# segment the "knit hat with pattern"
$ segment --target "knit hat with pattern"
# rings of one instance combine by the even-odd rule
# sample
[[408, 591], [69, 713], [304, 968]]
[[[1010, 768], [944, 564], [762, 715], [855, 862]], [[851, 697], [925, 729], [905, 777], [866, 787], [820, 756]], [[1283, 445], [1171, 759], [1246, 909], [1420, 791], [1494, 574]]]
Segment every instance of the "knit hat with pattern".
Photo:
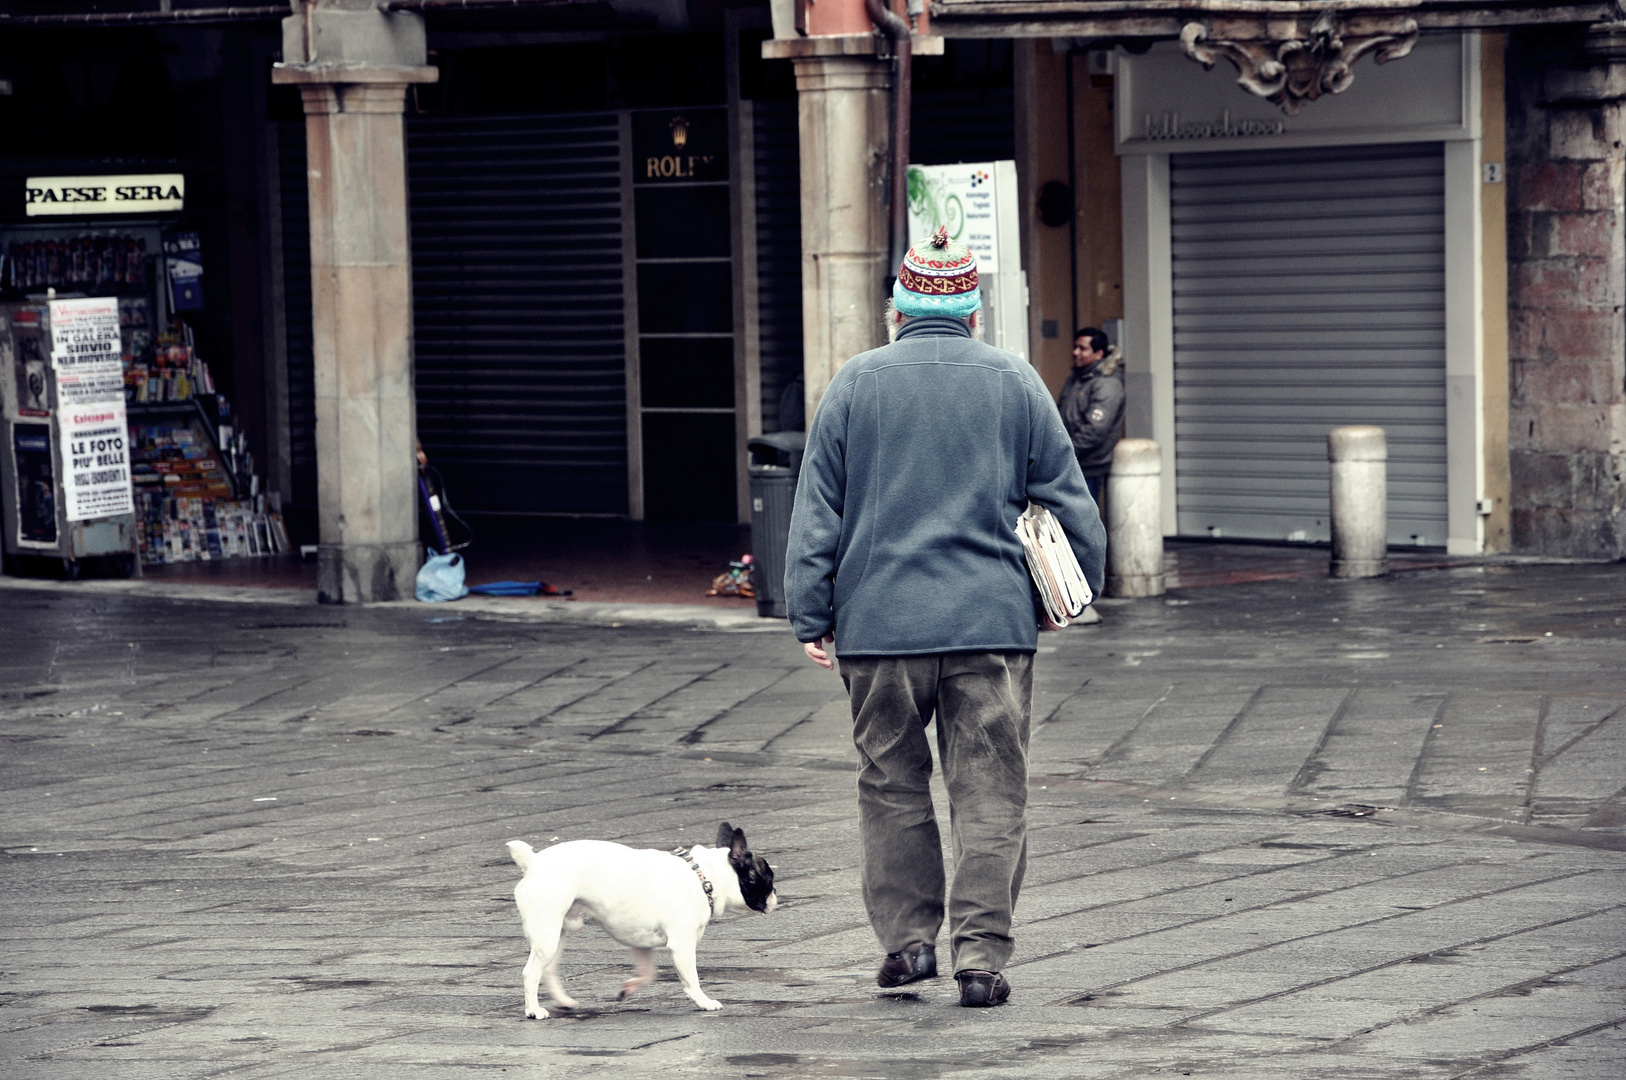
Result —
[[893, 302], [897, 311], [908, 316], [938, 315], [964, 317], [979, 309], [982, 304], [975, 257], [966, 246], [949, 240], [945, 226], [927, 240], [917, 241], [908, 251], [901, 265], [893, 290]]

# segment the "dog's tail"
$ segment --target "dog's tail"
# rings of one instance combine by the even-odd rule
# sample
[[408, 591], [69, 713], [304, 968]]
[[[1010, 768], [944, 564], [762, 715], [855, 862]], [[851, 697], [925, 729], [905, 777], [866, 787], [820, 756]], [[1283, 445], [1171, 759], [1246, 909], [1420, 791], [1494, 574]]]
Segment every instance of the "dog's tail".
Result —
[[514, 840], [508, 842], [507, 846], [514, 861], [523, 871], [528, 871], [532, 860], [536, 853], [530, 845], [522, 841]]

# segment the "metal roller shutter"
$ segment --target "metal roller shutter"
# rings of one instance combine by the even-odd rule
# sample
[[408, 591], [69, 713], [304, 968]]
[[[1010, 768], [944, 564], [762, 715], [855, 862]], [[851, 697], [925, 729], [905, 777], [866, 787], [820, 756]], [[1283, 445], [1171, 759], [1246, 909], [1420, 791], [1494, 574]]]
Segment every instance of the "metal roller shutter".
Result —
[[1389, 542], [1443, 546], [1446, 526], [1446, 445], [1443, 149], [1438, 143], [1180, 155], [1171, 157], [1171, 188], [1177, 510], [1180, 534], [1320, 542], [1330, 539], [1327, 432], [1343, 424], [1376, 424], [1388, 432]]
[[799, 145], [797, 101], [764, 100], [753, 104], [753, 147], [757, 248], [757, 279], [763, 428], [767, 431], [781, 430], [779, 403], [784, 390], [803, 369]]
[[620, 120], [615, 112], [552, 116], [420, 118], [407, 122], [419, 437], [460, 508], [495, 512], [625, 514], [628, 506]]
[[317, 480], [315, 398], [310, 261], [306, 128], [304, 121], [281, 121], [277, 126], [280, 210], [283, 250], [284, 314], [291, 476], [292, 490], [288, 495], [292, 504], [314, 511], [318, 503]]

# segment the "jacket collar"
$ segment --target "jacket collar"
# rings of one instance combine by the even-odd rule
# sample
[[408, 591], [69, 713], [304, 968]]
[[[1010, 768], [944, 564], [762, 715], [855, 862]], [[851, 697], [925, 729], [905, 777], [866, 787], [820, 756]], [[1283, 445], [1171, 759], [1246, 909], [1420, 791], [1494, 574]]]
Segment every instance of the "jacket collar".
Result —
[[1069, 373], [1069, 381], [1085, 381], [1098, 378], [1122, 378], [1121, 370], [1121, 355], [1116, 347], [1113, 347], [1103, 359], [1083, 368], [1073, 367]]
[[1070, 378], [1088, 379], [1098, 377], [1115, 375], [1120, 371], [1122, 364], [1122, 355], [1118, 346], [1110, 346], [1105, 355], [1102, 359], [1084, 368], [1075, 367], [1071, 369]]
[[922, 336], [956, 336], [966, 338], [972, 337], [970, 329], [962, 319], [946, 316], [924, 316], [910, 318], [898, 331], [897, 340], [902, 341], [905, 337]]

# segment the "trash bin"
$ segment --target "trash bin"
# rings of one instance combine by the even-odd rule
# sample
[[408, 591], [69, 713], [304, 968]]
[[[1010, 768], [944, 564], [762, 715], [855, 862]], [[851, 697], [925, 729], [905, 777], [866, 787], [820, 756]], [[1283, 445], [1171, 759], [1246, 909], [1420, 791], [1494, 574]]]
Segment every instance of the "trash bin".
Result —
[[763, 435], [747, 440], [752, 518], [753, 585], [756, 593], [759, 616], [785, 618], [788, 614], [784, 592], [784, 579], [790, 522], [807, 433], [800, 430]]

